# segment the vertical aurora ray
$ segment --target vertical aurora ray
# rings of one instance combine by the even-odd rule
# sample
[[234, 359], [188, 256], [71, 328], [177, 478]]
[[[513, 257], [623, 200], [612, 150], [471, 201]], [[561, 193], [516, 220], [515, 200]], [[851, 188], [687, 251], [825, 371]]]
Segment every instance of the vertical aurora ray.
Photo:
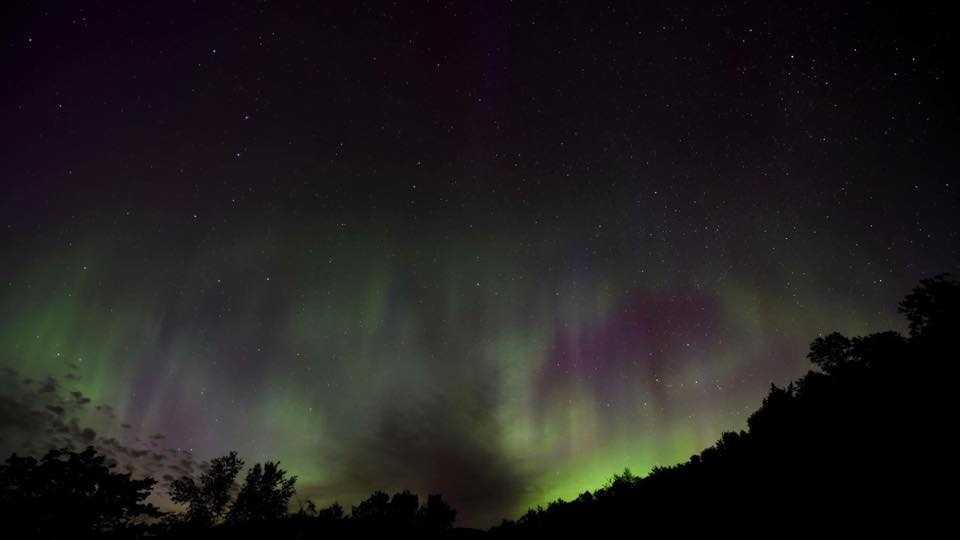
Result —
[[[8, 365], [36, 381], [50, 376], [94, 402], [74, 413], [79, 424], [93, 426], [100, 442], [114, 439], [132, 448], [175, 448], [205, 459], [234, 448], [250, 460], [279, 459], [298, 477], [302, 497], [349, 503], [376, 488], [443, 492], [477, 522], [489, 522], [558, 497], [570, 499], [626, 467], [641, 475], [655, 465], [679, 462], [717, 438], [724, 429], [739, 429], [771, 380], [781, 382], [802, 372], [805, 341], [825, 326], [860, 332], [873, 316], [857, 317], [855, 304], [835, 313], [808, 290], [806, 310], [784, 309], [777, 292], [731, 278], [694, 288], [670, 272], [651, 271], [649, 261], [622, 253], [616, 265], [570, 255], [579, 243], [561, 244], [549, 238], [518, 243], [466, 234], [441, 252], [433, 241], [416, 242], [372, 229], [354, 231], [346, 243], [335, 232], [323, 235], [292, 234], [281, 245], [267, 238], [232, 243], [209, 239], [222, 247], [215, 253], [186, 250], [175, 265], [153, 265], [153, 255], [124, 244], [62, 253], [19, 278], [32, 285], [4, 298], [0, 341], [13, 354]], [[94, 263], [107, 255], [142, 262], [118, 272]], [[709, 276], [715, 262], [689, 272]], [[669, 268], [681, 263], [662, 258], [657, 264]], [[95, 406], [110, 405], [109, 416]]]
[[[116, 438], [126, 445], [148, 447], [154, 434], [163, 434], [163, 446], [187, 450], [204, 459], [234, 448], [252, 460], [279, 458], [300, 479], [301, 493], [322, 502], [359, 496], [374, 489], [442, 490], [458, 504], [480, 508], [471, 519], [492, 520], [557, 497], [572, 498], [626, 467], [641, 474], [654, 465], [678, 462], [717, 438], [724, 429], [738, 429], [770, 381], [800, 373], [805, 338], [819, 330], [808, 321], [841, 322], [826, 309], [807, 316], [787, 332], [776, 327], [791, 314], [774, 312], [761, 291], [727, 280], [716, 289], [695, 289], [629, 274], [630, 260], [602, 273], [564, 270], [565, 251], [546, 241], [536, 249], [464, 238], [459, 249], [440, 254], [426, 245], [409, 247], [392, 238], [369, 233], [356, 236], [346, 247], [317, 249], [334, 239], [291, 238], [284, 247], [248, 241], [230, 253], [185, 257], [175, 286], [146, 266], [137, 284], [118, 281], [89, 261], [99, 257], [58, 255], [59, 266], [34, 275], [26, 293], [6, 298], [2, 341], [16, 360], [8, 364], [27, 378], [56, 377], [64, 387], [111, 407], [115, 416], [105, 419], [93, 409], [77, 411], [78, 423], [94, 426], [100, 440]], [[480, 491], [511, 490], [503, 502], [489, 507], [480, 492], [448, 477], [458, 466], [474, 470]], [[530, 273], [547, 259], [557, 272]], [[106, 296], [104, 282], [115, 283]]]

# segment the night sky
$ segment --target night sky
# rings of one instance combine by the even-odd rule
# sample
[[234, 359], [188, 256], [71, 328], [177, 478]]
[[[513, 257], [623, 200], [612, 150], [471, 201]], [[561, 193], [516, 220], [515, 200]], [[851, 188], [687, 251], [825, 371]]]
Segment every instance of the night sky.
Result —
[[112, 2], [7, 2], [0, 21], [0, 451], [39, 452], [53, 445], [96, 445], [123, 466], [162, 480], [198, 470], [208, 458], [236, 449], [249, 462], [276, 458], [298, 478], [298, 498], [349, 506], [376, 489], [443, 493], [459, 510], [460, 524], [486, 526], [535, 505], [597, 487], [625, 466], [637, 473], [684, 460], [728, 430], [741, 429], [772, 383], [784, 384], [807, 371], [806, 347], [818, 333], [904, 329], [895, 304], [921, 278], [958, 269], [960, 196], [955, 14], [925, 3], [745, 2], [637, 7], [578, 3], [499, 2], [360, 4], [308, 9], [289, 2], [171, 2], [135, 7]]

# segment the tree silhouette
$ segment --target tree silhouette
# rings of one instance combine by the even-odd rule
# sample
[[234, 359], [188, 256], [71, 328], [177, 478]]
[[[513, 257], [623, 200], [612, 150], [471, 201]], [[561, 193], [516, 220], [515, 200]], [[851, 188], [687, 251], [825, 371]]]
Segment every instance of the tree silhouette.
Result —
[[457, 511], [447, 504], [439, 494], [429, 495], [425, 504], [420, 507], [418, 495], [405, 490], [391, 496], [381, 491], [375, 492], [352, 509], [350, 520], [367, 532], [380, 531], [412, 531], [417, 530], [428, 534], [445, 532], [451, 530]]
[[810, 346], [810, 350], [807, 356], [812, 363], [827, 373], [832, 373], [849, 363], [851, 358], [852, 346], [851, 340], [839, 333], [835, 332], [825, 336], [816, 338]]
[[186, 519], [189, 524], [196, 526], [210, 526], [223, 516], [230, 501], [236, 478], [243, 466], [243, 462], [234, 451], [227, 455], [212, 459], [208, 469], [200, 474], [197, 479], [185, 475], [171, 483], [170, 496], [173, 502], [187, 505]]
[[316, 517], [322, 521], [338, 521], [344, 519], [344, 511], [342, 507], [339, 503], [334, 502], [334, 503], [327, 507], [317, 511]]
[[423, 528], [428, 531], [437, 532], [444, 532], [451, 529], [456, 517], [456, 511], [444, 500], [440, 494], [429, 494], [427, 501], [419, 510], [419, 520]]
[[296, 515], [306, 518], [315, 518], [318, 514], [318, 510], [314, 502], [310, 499], [300, 502], [298, 511], [297, 511]]
[[133, 479], [129, 473], [113, 473], [106, 463], [106, 457], [90, 446], [81, 452], [64, 449], [52, 449], [40, 459], [11, 455], [0, 468], [0, 508], [4, 509], [4, 529], [16, 537], [88, 536], [100, 533], [118, 534], [136, 527], [143, 518], [156, 517], [161, 514], [153, 505], [145, 502], [155, 482], [152, 478]]
[[380, 491], [375, 491], [366, 499], [362, 501], [356, 506], [352, 507], [351, 514], [351, 519], [361, 522], [385, 522], [388, 517], [390, 497], [387, 493]]
[[957, 313], [956, 307], [960, 302], [960, 284], [949, 274], [942, 274], [931, 278], [922, 280], [920, 286], [914, 289], [899, 305], [899, 312], [905, 315], [908, 321], [911, 338], [941, 341], [947, 339], [951, 332], [956, 332], [960, 325], [960, 313]]
[[402, 528], [411, 528], [415, 526], [418, 514], [419, 504], [419, 497], [406, 490], [400, 493], [395, 493], [392, 497], [388, 507], [388, 514], [387, 518], [391, 525]]
[[266, 521], [280, 519], [287, 513], [289, 502], [295, 491], [296, 477], [285, 478], [287, 472], [279, 468], [279, 462], [267, 462], [262, 465], [258, 463], [248, 471], [243, 485], [227, 516], [227, 521], [235, 524], [251, 521]]

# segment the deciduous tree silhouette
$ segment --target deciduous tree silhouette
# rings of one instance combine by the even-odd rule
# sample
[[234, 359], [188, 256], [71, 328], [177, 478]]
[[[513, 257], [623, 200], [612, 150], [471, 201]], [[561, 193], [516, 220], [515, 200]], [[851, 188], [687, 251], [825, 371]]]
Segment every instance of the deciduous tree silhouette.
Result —
[[230, 501], [236, 478], [243, 466], [243, 462], [234, 451], [227, 455], [211, 460], [209, 468], [197, 477], [184, 476], [171, 482], [170, 496], [172, 501], [187, 506], [186, 517], [189, 524], [196, 526], [210, 526], [223, 516]]
[[160, 516], [160, 512], [151, 504], [145, 502], [155, 482], [152, 478], [135, 479], [128, 473], [113, 472], [107, 465], [106, 457], [90, 446], [81, 452], [75, 452], [68, 449], [53, 449], [39, 459], [11, 455], [0, 468], [0, 506], [4, 513], [3, 526], [10, 538], [71, 536], [82, 537], [109, 533], [115, 535], [130, 531], [144, 518]]
[[426, 533], [442, 533], [451, 529], [456, 516], [456, 510], [451, 507], [437, 494], [429, 495], [425, 505], [419, 506], [419, 496], [408, 491], [396, 493], [391, 497], [381, 491], [377, 491], [352, 509], [351, 520], [366, 531], [412, 531], [416, 530]]
[[267, 462], [262, 465], [258, 463], [248, 471], [243, 485], [227, 516], [227, 521], [234, 524], [252, 521], [267, 521], [280, 519], [287, 513], [289, 502], [295, 491], [296, 477], [286, 477], [287, 472], [279, 468], [279, 462]]
[[812, 343], [807, 358], [815, 365], [827, 373], [832, 373], [839, 369], [850, 362], [852, 350], [852, 343], [847, 337], [839, 333], [835, 332], [825, 336], [816, 338]]
[[334, 503], [327, 507], [317, 511], [317, 518], [322, 521], [338, 521], [344, 519], [344, 511], [342, 507], [339, 503], [334, 502]]
[[403, 528], [411, 528], [415, 526], [418, 514], [419, 504], [419, 497], [407, 490], [400, 493], [395, 493], [392, 497], [388, 507], [388, 514], [387, 518], [392, 526]]
[[899, 311], [908, 319], [911, 338], [941, 342], [951, 337], [960, 327], [960, 315], [955, 307], [960, 303], [960, 287], [950, 274], [942, 274], [931, 278], [922, 280], [920, 286], [914, 289], [899, 305]]
[[444, 500], [440, 494], [429, 494], [427, 501], [419, 510], [419, 520], [423, 528], [428, 531], [435, 532], [444, 532], [451, 529], [456, 517], [456, 511]]
[[385, 522], [388, 517], [390, 497], [387, 493], [380, 491], [375, 491], [366, 499], [360, 502], [357, 506], [353, 506], [351, 512], [351, 519], [361, 522]]

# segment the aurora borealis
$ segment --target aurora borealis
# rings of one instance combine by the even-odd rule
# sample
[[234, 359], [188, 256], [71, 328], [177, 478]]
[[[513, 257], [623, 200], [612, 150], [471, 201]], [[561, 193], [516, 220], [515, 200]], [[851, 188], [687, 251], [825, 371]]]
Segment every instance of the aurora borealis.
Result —
[[0, 348], [3, 368], [0, 451], [36, 452], [52, 445], [93, 443], [140, 473], [175, 476], [232, 449], [251, 461], [276, 458], [298, 478], [298, 498], [351, 505], [375, 489], [444, 493], [467, 525], [485, 526], [539, 504], [596, 487], [626, 466], [639, 473], [688, 458], [727, 430], [742, 428], [772, 382], [782, 384], [806, 372], [805, 347], [818, 333], [902, 329], [895, 303], [922, 277], [958, 269], [957, 105], [949, 19], [938, 9], [733, 4], [634, 8], [485, 3], [304, 9], [263, 3], [235, 6], [173, 2], [150, 7], [22, 4], [2, 22], [4, 78], [0, 108]]

